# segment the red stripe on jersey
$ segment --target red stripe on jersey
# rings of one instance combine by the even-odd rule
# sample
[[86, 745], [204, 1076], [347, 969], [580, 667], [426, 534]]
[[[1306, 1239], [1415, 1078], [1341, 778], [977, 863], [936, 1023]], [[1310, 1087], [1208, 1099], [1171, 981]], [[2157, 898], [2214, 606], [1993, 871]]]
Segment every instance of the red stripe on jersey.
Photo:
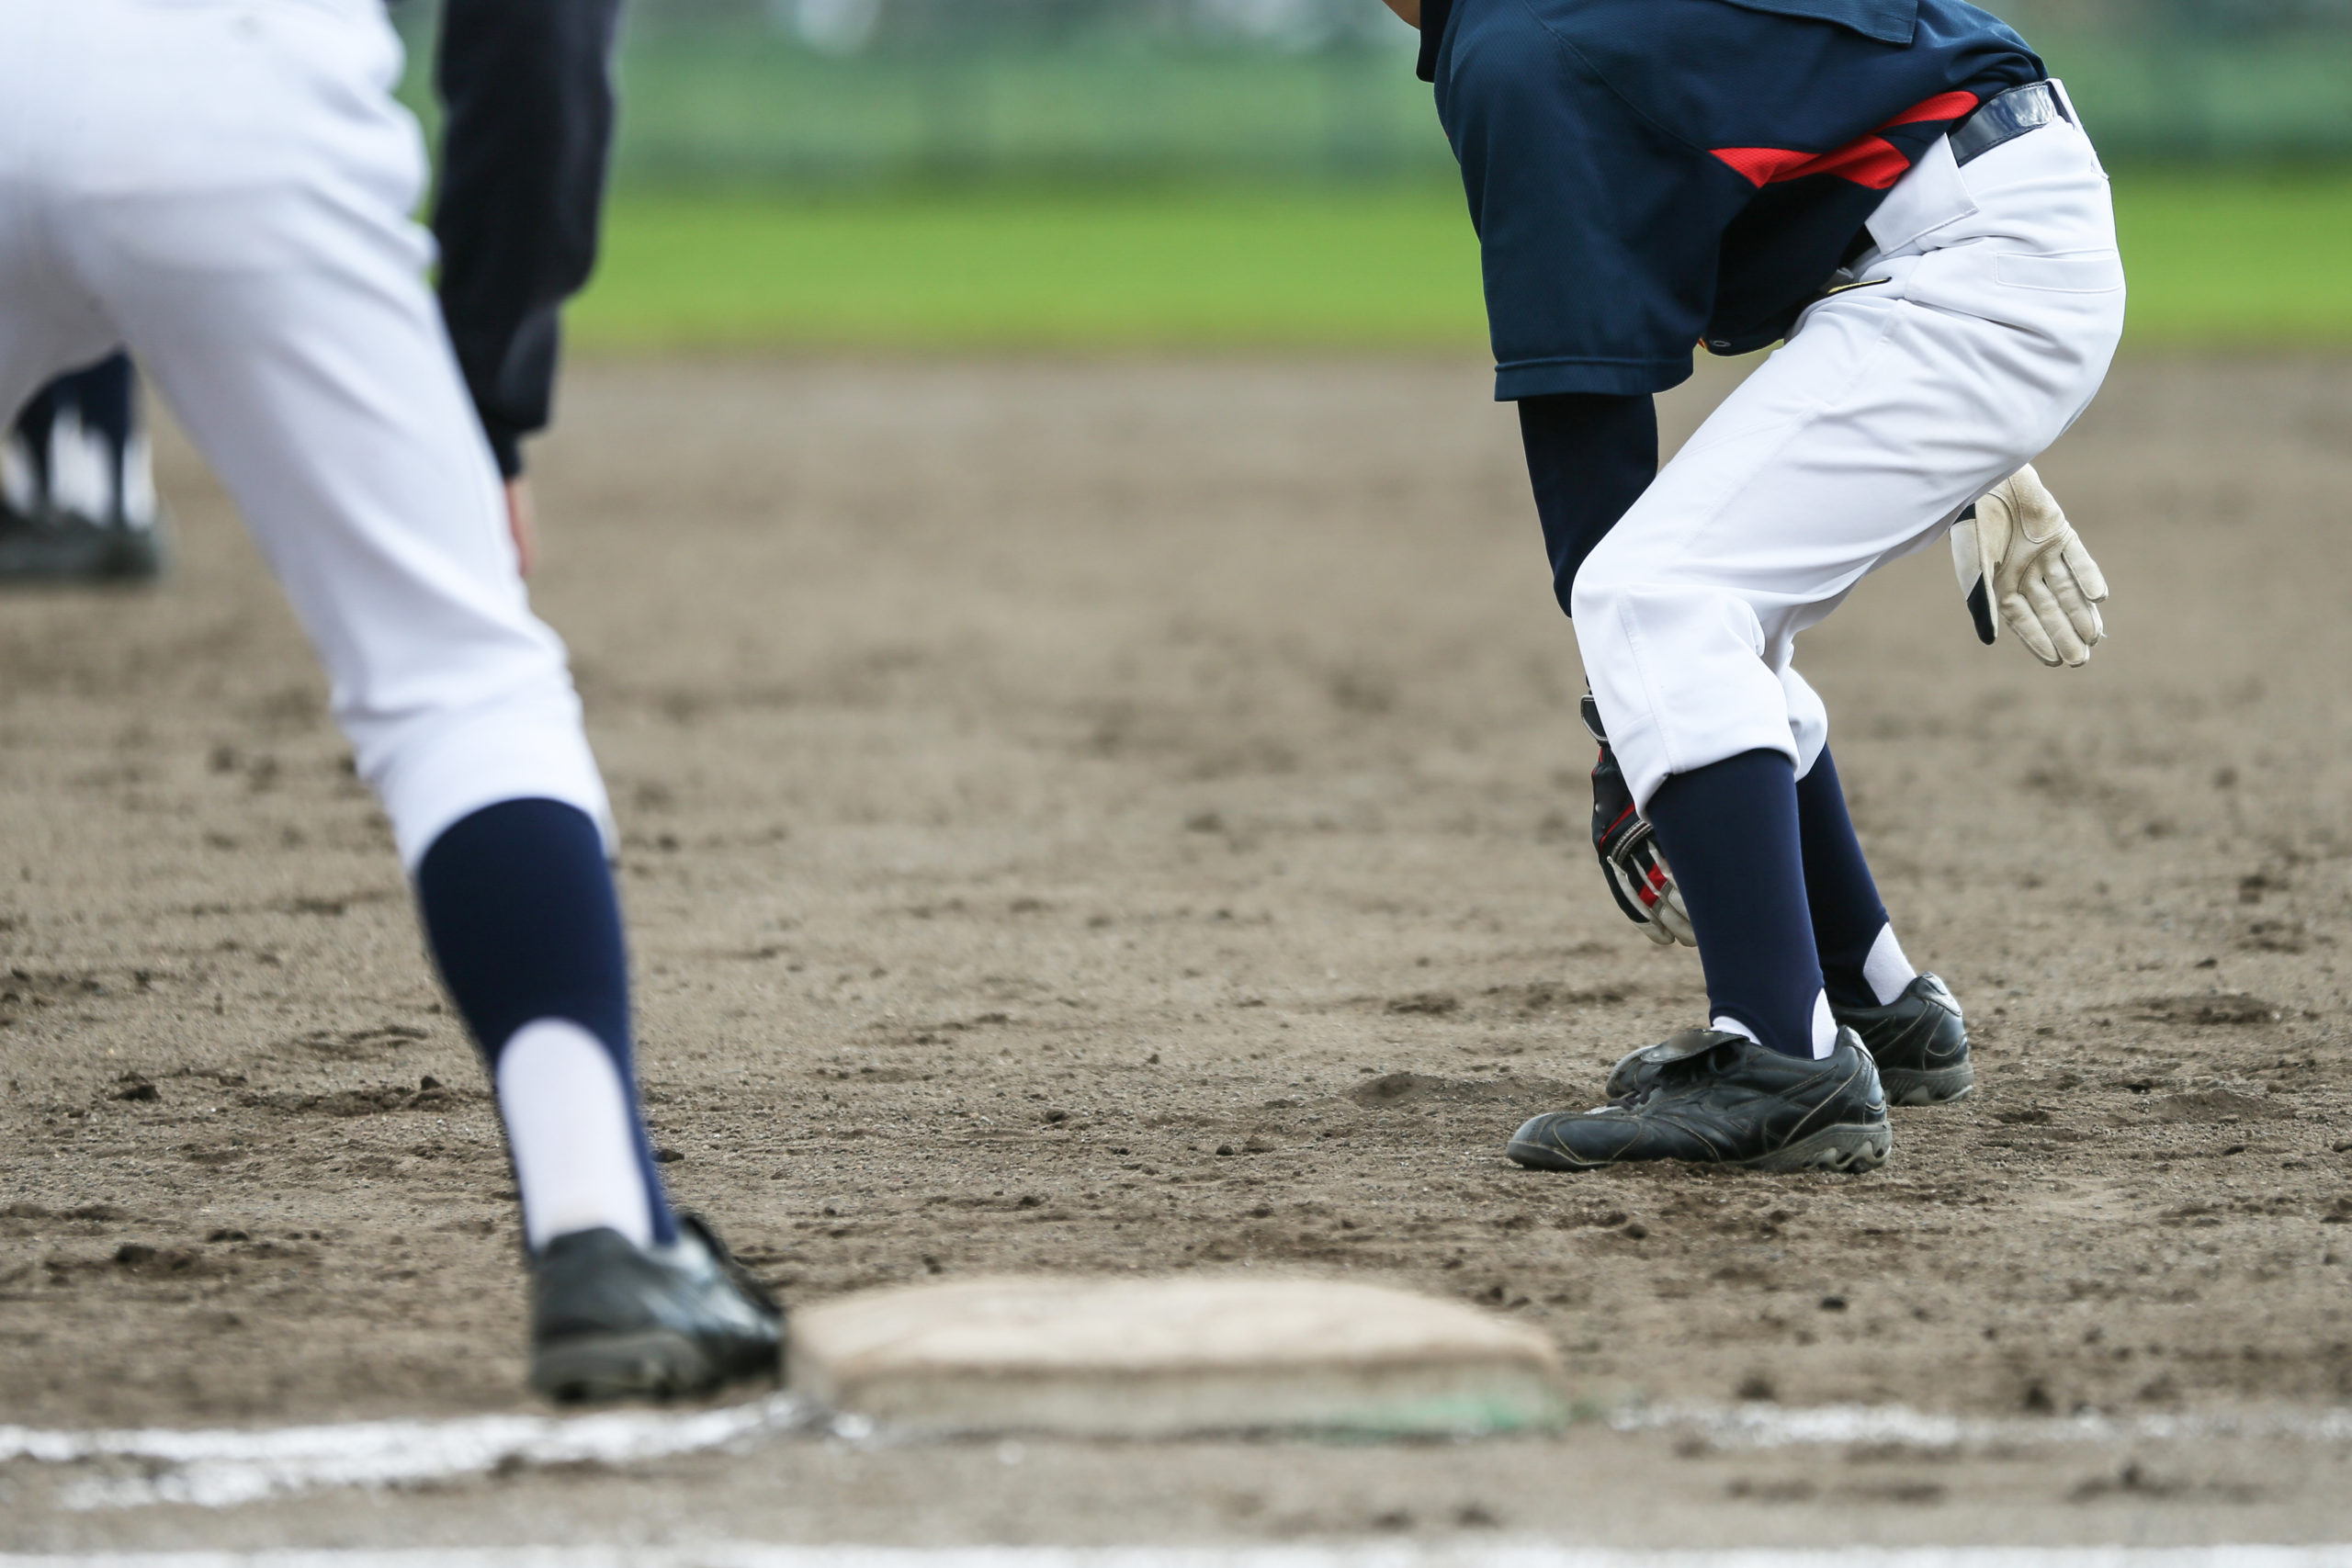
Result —
[[1897, 126], [1959, 118], [1978, 106], [1978, 96], [1962, 91], [1953, 91], [1930, 97], [1888, 121], [1879, 129], [1883, 130]]
[[[1871, 189], [1889, 189], [1911, 165], [1906, 155], [1882, 137], [1871, 133], [1825, 154], [1770, 148], [1728, 148], [1713, 150], [1714, 155], [1758, 187], [1818, 175], [1833, 175]], [[1956, 91], [1938, 95], [1910, 107], [1879, 129], [1958, 119], [1980, 102], [1974, 94]]]
[[1713, 150], [1714, 155], [1758, 187], [1794, 176], [1793, 172], [1811, 163], [1817, 155], [1802, 152], [1767, 148], [1726, 148]]
[[1836, 175], [1869, 188], [1883, 190], [1891, 187], [1910, 167], [1910, 160], [1893, 144], [1875, 135], [1860, 140], [1814, 161], [1803, 170], [1806, 175], [1820, 174]]

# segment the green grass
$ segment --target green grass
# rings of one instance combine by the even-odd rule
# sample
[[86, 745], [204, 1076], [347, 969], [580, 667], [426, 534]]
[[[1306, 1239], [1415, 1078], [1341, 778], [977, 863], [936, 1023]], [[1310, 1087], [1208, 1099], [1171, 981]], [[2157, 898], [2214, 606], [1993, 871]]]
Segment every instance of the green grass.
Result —
[[1320, 189], [1091, 196], [1066, 192], [851, 200], [817, 205], [747, 196], [707, 199], [623, 197], [612, 207], [605, 267], [573, 314], [580, 341], [605, 345], [1028, 348], [1476, 346], [1484, 341], [1476, 248], [1460, 196], [1438, 186], [1354, 196]]
[[2267, 177], [2225, 170], [2191, 174], [2123, 173], [2114, 182], [2120, 236], [2131, 291], [2126, 345], [2352, 349], [2352, 171], [2337, 170]]
[[[625, 190], [612, 204], [603, 270], [571, 316], [576, 342], [598, 348], [977, 350], [1262, 349], [1482, 350], [1485, 339], [1475, 244], [1459, 193], [1436, 186], [1357, 190], [1322, 186], [1081, 192], [1065, 189], [812, 199], [775, 195], [662, 196]], [[2352, 170], [2267, 176], [2218, 170], [2121, 175], [2115, 194], [2132, 297], [2127, 346], [2352, 348]]]

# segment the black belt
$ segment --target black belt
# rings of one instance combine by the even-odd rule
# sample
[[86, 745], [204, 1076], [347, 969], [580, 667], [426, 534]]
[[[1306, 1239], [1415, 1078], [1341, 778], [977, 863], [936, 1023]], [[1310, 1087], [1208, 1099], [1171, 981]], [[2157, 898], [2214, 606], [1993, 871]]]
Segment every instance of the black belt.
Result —
[[2062, 98], [2052, 84], [2045, 80], [2009, 89], [1985, 101], [1947, 134], [1956, 164], [1964, 164], [2002, 144], [2056, 119], [2072, 119]]

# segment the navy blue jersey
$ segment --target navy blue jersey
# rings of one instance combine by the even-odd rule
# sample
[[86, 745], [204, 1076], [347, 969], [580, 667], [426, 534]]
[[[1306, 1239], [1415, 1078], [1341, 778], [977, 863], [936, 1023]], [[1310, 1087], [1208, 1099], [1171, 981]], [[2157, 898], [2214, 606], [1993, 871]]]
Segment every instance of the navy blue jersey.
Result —
[[1687, 378], [1695, 343], [1719, 353], [1746, 353], [1781, 337], [1845, 258], [1886, 191], [1951, 127], [1991, 95], [2044, 77], [2041, 62], [2005, 23], [1961, 0], [1424, 0], [1425, 63], [1464, 175], [1481, 249], [1500, 399], [1576, 392], [1649, 394]]

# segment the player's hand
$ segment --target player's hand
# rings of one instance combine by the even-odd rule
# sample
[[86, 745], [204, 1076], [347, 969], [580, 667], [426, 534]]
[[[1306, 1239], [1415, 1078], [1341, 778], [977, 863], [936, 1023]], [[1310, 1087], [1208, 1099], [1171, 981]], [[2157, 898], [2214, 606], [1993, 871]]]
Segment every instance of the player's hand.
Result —
[[526, 578], [530, 575], [536, 563], [535, 513], [532, 494], [526, 476], [517, 475], [505, 481], [504, 490], [509, 525], [516, 554], [519, 574]]
[[1588, 693], [1579, 709], [1600, 750], [1591, 774], [1594, 796], [1592, 840], [1611, 892], [1621, 909], [1657, 944], [1697, 946], [1694, 931], [1669, 869], [1657, 847], [1653, 827], [1639, 815], [1600, 722], [1595, 700]]
[[1995, 612], [2045, 666], [2081, 666], [2105, 634], [2098, 605], [2110, 596], [2107, 582], [2054, 499], [2030, 465], [2018, 470], [1961, 515], [1951, 534], [1955, 569], [1982, 642], [1990, 645], [1998, 635]]

